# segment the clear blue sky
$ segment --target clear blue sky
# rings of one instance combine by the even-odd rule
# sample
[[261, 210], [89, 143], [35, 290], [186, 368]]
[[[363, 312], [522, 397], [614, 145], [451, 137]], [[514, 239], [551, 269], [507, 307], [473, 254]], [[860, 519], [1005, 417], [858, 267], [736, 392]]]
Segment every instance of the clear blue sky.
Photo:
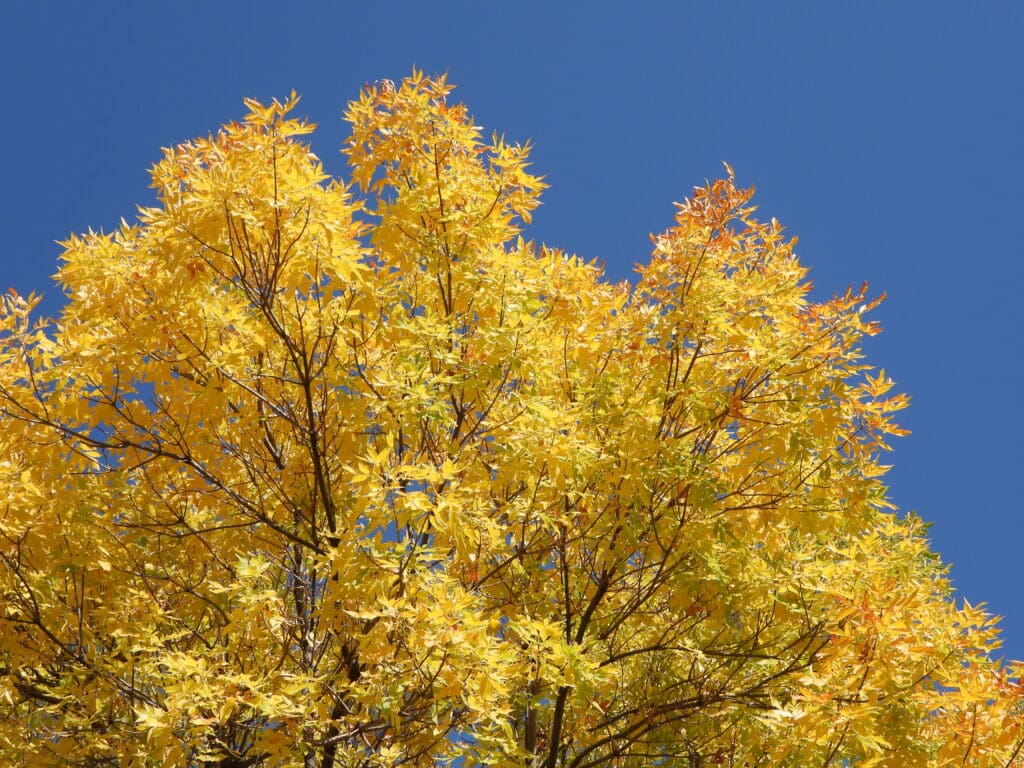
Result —
[[887, 331], [868, 346], [869, 361], [884, 367], [914, 399], [902, 421], [914, 434], [897, 443], [890, 480], [893, 501], [933, 522], [932, 535], [963, 596], [1004, 616], [1006, 656], [1024, 659], [1024, 597], [1017, 583], [1024, 530], [1020, 488], [1024, 442], [1022, 326], [1024, 171], [1024, 2], [745, 2], [674, 0], [653, 3], [461, 2], [27, 2], [4, 6], [0, 68], [4, 106], [0, 120], [0, 286], [46, 290], [51, 313], [60, 303], [51, 279], [59, 250], [54, 241], [90, 227], [109, 229], [151, 199], [146, 172], [163, 147], [199, 135], [243, 114], [242, 97], [285, 97], [293, 87], [304, 96], [299, 111], [322, 126], [313, 144], [331, 172], [341, 173], [342, 109], [366, 80], [402, 78], [414, 65], [429, 72], [447, 72], [481, 125], [536, 144], [534, 166], [551, 184], [530, 236], [585, 256], [603, 258], [612, 277], [624, 278], [649, 252], [648, 233], [668, 227], [675, 202], [731, 162], [741, 183], [757, 185], [762, 215], [776, 217], [798, 236], [820, 297], [865, 280], [890, 297], [877, 314]]

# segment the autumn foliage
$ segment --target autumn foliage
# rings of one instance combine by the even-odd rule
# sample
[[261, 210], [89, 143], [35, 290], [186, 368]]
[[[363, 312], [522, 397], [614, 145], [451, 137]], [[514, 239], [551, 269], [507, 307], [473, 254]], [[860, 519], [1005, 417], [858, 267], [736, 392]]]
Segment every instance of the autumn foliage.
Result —
[[957, 602], [919, 522], [888, 505], [880, 460], [906, 399], [862, 361], [857, 345], [875, 331], [863, 288], [814, 304], [791, 241], [776, 222], [761, 223], [730, 172], [683, 202], [633, 284], [611, 284], [596, 265], [522, 238], [544, 184], [527, 166], [528, 148], [484, 137], [444, 81], [415, 74], [401, 84], [371, 86], [348, 108], [350, 183], [328, 177], [302, 138], [313, 127], [290, 116], [295, 102], [247, 103], [250, 114], [209, 137], [168, 149], [151, 172], [159, 203], [113, 233], [70, 237], [58, 276], [67, 301], [57, 320], [35, 319], [36, 298], [6, 295], [0, 323], [0, 759], [4, 766], [302, 766], [306, 768], [449, 765], [584, 768], [595, 766], [1024, 766], [1021, 694], [1013, 667], [992, 661], [997, 634], [985, 612]]

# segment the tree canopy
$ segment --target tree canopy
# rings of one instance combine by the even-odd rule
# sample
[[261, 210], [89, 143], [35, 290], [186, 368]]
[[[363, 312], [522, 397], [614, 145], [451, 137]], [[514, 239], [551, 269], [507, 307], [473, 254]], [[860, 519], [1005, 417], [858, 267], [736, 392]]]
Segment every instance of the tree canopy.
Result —
[[36, 318], [37, 296], [5, 295], [0, 327], [0, 758], [9, 766], [302, 766], [308, 768], [459, 765], [588, 768], [595, 766], [1024, 766], [1019, 670], [992, 659], [999, 642], [992, 617], [956, 598], [916, 516], [898, 514], [887, 500], [882, 458], [906, 398], [861, 358], [861, 339], [877, 332], [865, 287], [814, 303], [792, 241], [775, 220], [761, 222], [731, 170], [683, 202], [633, 284], [607, 282], [600, 266], [523, 238], [545, 183], [528, 168], [528, 147], [485, 138], [444, 80], [415, 73], [403, 82], [371, 85], [348, 107], [350, 181], [329, 178], [303, 139], [314, 127], [291, 116], [297, 99], [260, 105], [216, 134], [166, 150], [151, 172], [159, 203], [112, 233], [68, 238], [57, 278], [67, 297], [59, 318]]

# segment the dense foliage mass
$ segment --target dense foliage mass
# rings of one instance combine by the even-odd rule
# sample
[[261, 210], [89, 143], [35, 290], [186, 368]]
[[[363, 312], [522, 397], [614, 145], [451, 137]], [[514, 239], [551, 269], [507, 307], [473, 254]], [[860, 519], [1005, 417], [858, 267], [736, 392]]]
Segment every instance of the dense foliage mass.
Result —
[[812, 304], [803, 269], [777, 222], [759, 223], [730, 172], [683, 203], [633, 285], [608, 283], [597, 266], [520, 238], [544, 184], [527, 170], [527, 148], [484, 139], [444, 81], [415, 74], [400, 85], [371, 86], [349, 108], [351, 185], [327, 177], [301, 137], [313, 127], [289, 116], [295, 101], [260, 105], [213, 136], [169, 149], [151, 172], [160, 203], [117, 231], [69, 238], [58, 278], [68, 297], [59, 320], [34, 320], [34, 297], [5, 296], [0, 328], [0, 762], [8, 766], [526, 766], [530, 768], [613, 766], [1020, 766], [1022, 707], [1014, 670], [989, 660], [997, 638], [989, 616], [957, 603], [917, 519], [890, 510], [879, 458], [905, 399], [861, 362], [857, 344], [875, 329], [863, 289]]

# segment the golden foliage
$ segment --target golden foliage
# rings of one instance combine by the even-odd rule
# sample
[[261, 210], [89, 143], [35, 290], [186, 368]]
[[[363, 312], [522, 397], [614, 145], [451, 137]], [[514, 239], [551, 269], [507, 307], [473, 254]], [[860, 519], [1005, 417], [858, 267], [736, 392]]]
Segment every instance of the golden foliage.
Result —
[[169, 148], [151, 173], [160, 203], [113, 233], [70, 237], [58, 276], [68, 301], [57, 321], [33, 321], [34, 297], [5, 296], [0, 326], [0, 756], [10, 766], [566, 766], [1003, 766], [1021, 763], [1021, 691], [1012, 670], [990, 660], [998, 641], [991, 617], [973, 606], [959, 606], [916, 518], [891, 512], [879, 459], [906, 399], [860, 360], [859, 340], [877, 331], [864, 288], [813, 304], [802, 268], [778, 222], [760, 223], [731, 171], [684, 202], [633, 286], [607, 283], [597, 265], [521, 239], [545, 184], [528, 170], [528, 148], [483, 137], [444, 80], [415, 73], [399, 85], [370, 86], [347, 110], [352, 186], [328, 177], [301, 137], [313, 127], [289, 116], [297, 100], [261, 105], [211, 137]]

